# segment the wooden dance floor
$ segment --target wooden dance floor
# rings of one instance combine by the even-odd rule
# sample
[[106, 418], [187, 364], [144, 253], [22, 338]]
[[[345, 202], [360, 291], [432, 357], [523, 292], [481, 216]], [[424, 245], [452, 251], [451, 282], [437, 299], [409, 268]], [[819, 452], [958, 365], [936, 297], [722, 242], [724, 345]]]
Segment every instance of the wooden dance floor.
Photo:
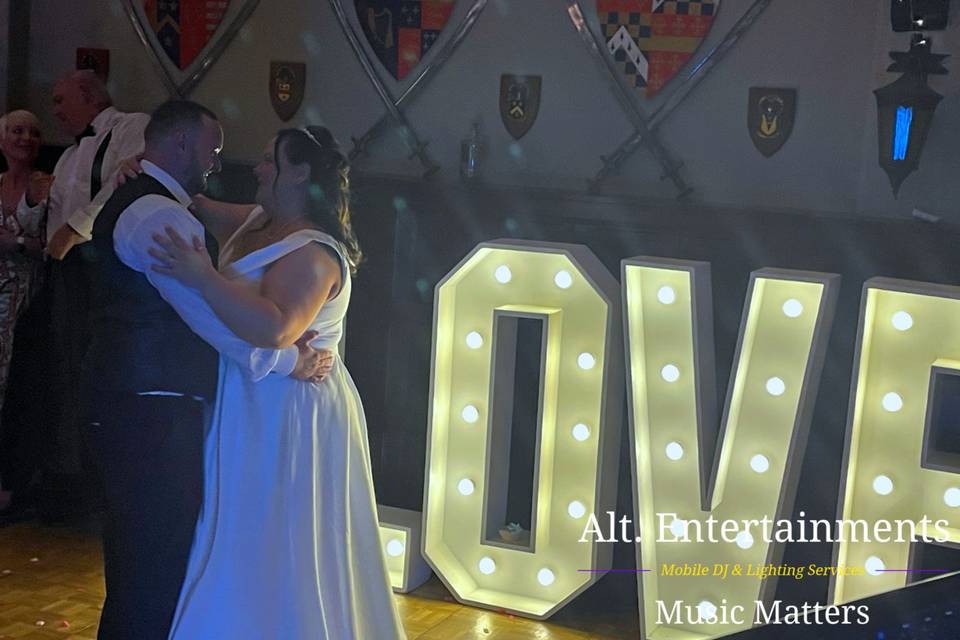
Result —
[[[94, 527], [72, 528], [47, 528], [30, 522], [0, 528], [0, 639], [37, 640], [55, 638], [94, 640], [104, 591], [99, 535]], [[566, 609], [560, 612], [564, 619], [562, 624], [537, 622], [503, 614], [464, 606], [454, 602], [438, 579], [434, 578], [411, 594], [395, 596], [409, 640], [584, 640], [588, 639], [611, 640], [637, 637], [636, 625], [629, 611], [618, 612], [612, 621], [607, 614], [577, 614], [577, 620], [570, 620]]]

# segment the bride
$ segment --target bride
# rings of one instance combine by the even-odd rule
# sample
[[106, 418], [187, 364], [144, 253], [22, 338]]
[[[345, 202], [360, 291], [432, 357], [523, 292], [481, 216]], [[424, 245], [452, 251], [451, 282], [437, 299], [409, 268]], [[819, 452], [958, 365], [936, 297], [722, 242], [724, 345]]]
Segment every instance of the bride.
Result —
[[[221, 359], [219, 389], [213, 421], [206, 439], [204, 501], [171, 633], [171, 639], [248, 638], [391, 640], [404, 637], [391, 592], [380, 543], [364, 416], [357, 389], [339, 357], [325, 382], [314, 384], [278, 377], [251, 383], [230, 360]], [[258, 205], [233, 205], [202, 199], [197, 214], [222, 246], [219, 271], [212, 264], [200, 238], [184, 239], [168, 228], [168, 237], [154, 236], [155, 268], [198, 290], [225, 324], [236, 334], [256, 346], [284, 348], [309, 329], [319, 333], [312, 345], [337, 352], [351, 291], [351, 276], [362, 256], [350, 224], [348, 163], [326, 128], [280, 130], [256, 168]]]

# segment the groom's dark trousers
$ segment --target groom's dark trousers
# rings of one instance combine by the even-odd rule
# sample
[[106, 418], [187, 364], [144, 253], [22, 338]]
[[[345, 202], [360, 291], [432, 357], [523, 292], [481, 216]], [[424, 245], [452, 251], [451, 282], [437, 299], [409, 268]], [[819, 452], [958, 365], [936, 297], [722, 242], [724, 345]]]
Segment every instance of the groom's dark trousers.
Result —
[[105, 487], [104, 548], [106, 595], [98, 636], [100, 640], [167, 640], [185, 571], [199, 507], [202, 503], [204, 402], [214, 399], [218, 355], [193, 333], [142, 274], [126, 266], [114, 252], [113, 233], [120, 214], [134, 202], [149, 194], [173, 197], [158, 181], [144, 174], [118, 188], [95, 220], [91, 245], [84, 254], [92, 260], [91, 341], [83, 360], [87, 425]]
[[100, 464], [106, 504], [103, 526], [104, 571], [107, 593], [100, 621], [99, 639], [166, 640], [184, 576], [203, 490], [202, 455], [204, 405], [191, 397], [119, 395], [110, 399], [110, 413], [88, 427], [90, 440]]

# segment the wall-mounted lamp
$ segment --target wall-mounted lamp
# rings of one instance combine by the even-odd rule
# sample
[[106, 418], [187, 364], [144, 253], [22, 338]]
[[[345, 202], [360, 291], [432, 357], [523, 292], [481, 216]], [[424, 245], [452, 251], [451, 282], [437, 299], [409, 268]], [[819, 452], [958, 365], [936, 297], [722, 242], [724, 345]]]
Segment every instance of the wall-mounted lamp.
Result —
[[877, 100], [878, 118], [879, 163], [888, 174], [895, 196], [908, 175], [918, 168], [920, 158], [932, 121], [935, 110], [943, 96], [931, 89], [927, 83], [927, 76], [931, 74], [943, 75], [949, 72], [941, 64], [946, 55], [930, 53], [931, 44], [929, 36], [914, 34], [909, 52], [889, 52], [893, 62], [886, 71], [904, 74], [899, 79], [874, 91]]

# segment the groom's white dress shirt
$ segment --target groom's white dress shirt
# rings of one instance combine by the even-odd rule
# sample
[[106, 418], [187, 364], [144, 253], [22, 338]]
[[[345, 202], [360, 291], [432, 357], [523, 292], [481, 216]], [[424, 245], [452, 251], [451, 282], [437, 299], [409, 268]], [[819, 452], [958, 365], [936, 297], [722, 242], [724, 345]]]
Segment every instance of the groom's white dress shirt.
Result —
[[[204, 227], [186, 208], [191, 204], [191, 198], [177, 181], [157, 165], [145, 160], [142, 164], [143, 172], [159, 181], [177, 200], [154, 194], [141, 197], [125, 209], [118, 218], [113, 234], [114, 248], [119, 259], [129, 267], [144, 274], [148, 280], [174, 309], [192, 331], [209, 344], [224, 357], [230, 358], [245, 368], [253, 380], [259, 380], [271, 373], [287, 376], [293, 371], [299, 356], [296, 345], [281, 350], [256, 348], [238, 337], [219, 319], [198, 291], [185, 286], [172, 277], [155, 271], [150, 267], [158, 262], [146, 252], [156, 245], [152, 234], [166, 235], [165, 227], [169, 226], [187, 240], [195, 236], [204, 238]], [[161, 389], [144, 389], [144, 393], [166, 393]]]

